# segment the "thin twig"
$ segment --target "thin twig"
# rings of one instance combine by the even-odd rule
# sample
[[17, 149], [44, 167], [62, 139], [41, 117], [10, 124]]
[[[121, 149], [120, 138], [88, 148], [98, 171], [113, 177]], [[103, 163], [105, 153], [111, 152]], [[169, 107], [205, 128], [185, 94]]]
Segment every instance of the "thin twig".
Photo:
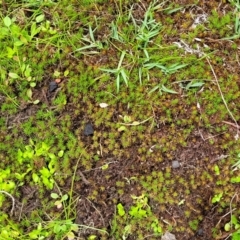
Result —
[[20, 211], [19, 215], [18, 220], [20, 222], [22, 214], [24, 204], [22, 202]]
[[5, 191], [1, 190], [0, 189], [0, 193], [2, 193], [8, 196], [12, 199], [12, 208], [10, 212], [10, 216], [14, 215], [13, 214], [13, 213], [15, 206], [15, 200], [13, 196], [9, 193]]
[[[223, 95], [218, 79], [214, 70], [211, 63], [210, 62], [208, 57], [206, 58], [213, 74], [217, 84], [218, 88], [219, 91], [223, 102], [230, 116], [234, 122], [237, 127], [238, 125], [238, 124], [235, 118], [232, 113], [228, 107], [227, 103]], [[236, 141], [238, 138], [239, 140], [239, 128], [237, 128], [237, 132], [235, 136]]]
[[232, 126], [238, 129], [240, 128], [240, 126], [230, 122], [226, 121], [222, 121], [222, 122]]
[[217, 227], [219, 225], [223, 218], [230, 214], [233, 214], [231, 213], [237, 209], [238, 208], [235, 208], [233, 209], [221, 217], [216, 226]]
[[79, 169], [77, 173], [81, 176], [82, 180], [86, 185], [90, 185], [90, 183], [86, 178], [83, 173], [82, 173]]

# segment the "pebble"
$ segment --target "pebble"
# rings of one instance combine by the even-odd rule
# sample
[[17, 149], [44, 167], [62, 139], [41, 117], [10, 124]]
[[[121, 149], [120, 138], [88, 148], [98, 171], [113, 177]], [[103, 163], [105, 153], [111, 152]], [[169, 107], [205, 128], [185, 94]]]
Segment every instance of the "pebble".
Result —
[[49, 84], [49, 92], [53, 92], [58, 88], [58, 84], [54, 81], [51, 81]]
[[176, 240], [176, 239], [175, 235], [169, 232], [166, 232], [161, 238], [161, 240]]
[[94, 131], [93, 126], [91, 123], [87, 123], [84, 128], [84, 135], [86, 136], [93, 135]]
[[175, 160], [173, 161], [172, 162], [172, 168], [179, 168], [180, 166], [180, 165], [179, 161]]
[[203, 229], [200, 228], [197, 232], [197, 235], [202, 236], [204, 235], [204, 233]]

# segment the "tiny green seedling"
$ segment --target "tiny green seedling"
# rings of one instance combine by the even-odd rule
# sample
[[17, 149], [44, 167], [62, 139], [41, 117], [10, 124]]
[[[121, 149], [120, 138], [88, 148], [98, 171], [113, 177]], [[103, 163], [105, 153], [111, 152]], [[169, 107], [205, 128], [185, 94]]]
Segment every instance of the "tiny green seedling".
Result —
[[237, 177], [231, 177], [230, 181], [232, 182], [230, 183], [240, 183], [240, 176], [235, 176]]
[[211, 202], [214, 203], [220, 202], [223, 195], [223, 193], [219, 193], [219, 194], [214, 195], [214, 197], [213, 197]]
[[131, 178], [124, 177], [124, 178], [130, 186], [131, 182], [132, 181], [137, 179], [137, 177], [129, 177]]
[[225, 224], [224, 229], [227, 233], [228, 232], [232, 230], [236, 230], [231, 234], [232, 238], [230, 239], [235, 240], [239, 240], [240, 238], [240, 222], [239, 217], [235, 216], [237, 215], [232, 215], [231, 217], [231, 221]]
[[107, 170], [109, 166], [108, 164], [104, 164], [101, 168], [103, 170]]
[[91, 235], [86, 239], [89, 240], [93, 240], [97, 239], [97, 236], [95, 235]]
[[35, 100], [33, 100], [32, 96], [33, 92], [32, 94], [32, 90], [30, 87], [28, 90], [27, 88], [27, 93], [26, 93], [28, 98], [29, 98], [28, 102], [30, 103], [37, 104], [41, 101], [37, 99]]
[[218, 166], [219, 165], [214, 165], [214, 170], [216, 175], [220, 175], [220, 170]]
[[66, 194], [65, 194], [62, 196], [60, 196], [56, 193], [51, 193], [51, 197], [56, 200], [54, 204], [58, 209], [61, 209], [63, 206], [63, 202], [67, 200], [68, 199], [68, 195]]
[[181, 199], [183, 200], [179, 201], [178, 206], [183, 205], [185, 203], [185, 199]]
[[[25, 150], [18, 149], [17, 158], [19, 165], [26, 164], [27, 167], [25, 172], [23, 173], [16, 173], [16, 177], [23, 183], [23, 181], [27, 173], [34, 170], [33, 164], [36, 159], [41, 156], [45, 157], [48, 162], [47, 166], [46, 167], [42, 167], [37, 173], [33, 171], [32, 176], [33, 182], [37, 183], [42, 182], [48, 189], [52, 189], [54, 185], [54, 181], [53, 176], [56, 170], [56, 166], [57, 156], [49, 151], [50, 150], [50, 146], [44, 142], [40, 144], [35, 144], [30, 138], [30, 144], [26, 146], [25, 145]], [[61, 149], [58, 153], [58, 157], [62, 157], [64, 152]]]
[[132, 217], [139, 219], [141, 219], [147, 216], [150, 209], [149, 205], [148, 204], [148, 199], [143, 193], [142, 195], [138, 197], [133, 195], [130, 196], [135, 200], [136, 204], [137, 205], [131, 206], [129, 213]]
[[151, 224], [151, 228], [153, 229], [154, 233], [162, 233], [163, 229], [162, 231], [162, 227], [161, 227], [157, 218], [155, 218]]
[[[11, 192], [15, 189], [16, 185], [16, 183], [14, 181], [10, 180], [11, 175], [11, 171], [10, 168], [6, 168], [4, 171], [4, 169], [0, 169], [0, 191], [1, 189], [3, 194], [3, 192], [7, 192], [8, 195], [10, 191]], [[0, 194], [0, 207], [2, 206], [4, 199], [5, 201], [5, 196], [2, 194]]]
[[126, 213], [122, 204], [120, 203], [117, 205], [118, 215], [122, 217], [122, 215], [123, 217]]

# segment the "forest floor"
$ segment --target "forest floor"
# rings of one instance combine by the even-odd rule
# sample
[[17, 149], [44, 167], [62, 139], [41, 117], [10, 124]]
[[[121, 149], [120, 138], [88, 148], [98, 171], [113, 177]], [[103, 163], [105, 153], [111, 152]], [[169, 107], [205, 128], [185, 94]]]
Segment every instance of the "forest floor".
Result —
[[240, 40], [240, 6], [238, 0], [226, 1], [183, 0], [177, 1], [123, 0], [39, 1], [2, 1], [0, 3], [1, 20], [0, 27], [0, 107], [0, 240], [33, 239], [93, 239], [139, 240], [143, 239], [182, 240], [240, 239], [240, 144], [239, 134], [240, 86]]

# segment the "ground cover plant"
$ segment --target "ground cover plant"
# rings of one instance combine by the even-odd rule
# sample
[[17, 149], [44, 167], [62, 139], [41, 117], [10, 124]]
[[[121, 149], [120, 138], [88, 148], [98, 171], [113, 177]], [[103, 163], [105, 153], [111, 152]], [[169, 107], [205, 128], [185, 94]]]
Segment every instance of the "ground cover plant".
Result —
[[240, 27], [239, 16], [240, 0], [218, 1], [188, 0], [174, 1], [146, 0], [134, 1], [130, 0], [110, 1], [98, 0], [64, 1], [38, 0], [12, 1], [1, 0], [0, 5], [0, 153], [0, 240], [31, 239], [126, 239], [174, 239], [240, 239], [240, 150], [239, 115], [240, 83], [239, 79]]

